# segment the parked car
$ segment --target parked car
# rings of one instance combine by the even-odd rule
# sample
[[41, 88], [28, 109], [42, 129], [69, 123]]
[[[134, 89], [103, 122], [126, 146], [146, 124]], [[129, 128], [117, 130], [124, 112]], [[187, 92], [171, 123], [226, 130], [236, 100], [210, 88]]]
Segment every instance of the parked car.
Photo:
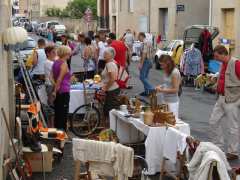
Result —
[[212, 34], [211, 39], [214, 40], [217, 36], [219, 33], [219, 29], [216, 27], [205, 25], [194, 25], [187, 27], [184, 32], [183, 38], [184, 44], [184, 49], [185, 49], [189, 47], [194, 43], [197, 45], [199, 44], [199, 38], [203, 30], [206, 29]]
[[35, 32], [36, 28], [38, 24], [37, 21], [33, 21], [29, 23], [26, 23], [25, 25], [25, 29], [29, 32]]
[[44, 27], [44, 23], [40, 23], [38, 26], [36, 34], [38, 35], [42, 35], [43, 27]]
[[24, 17], [22, 17], [18, 19], [18, 26], [23, 27], [25, 27], [25, 24], [30, 22], [28, 18]]
[[36, 32], [38, 26], [38, 22], [36, 21], [32, 21], [31, 24], [32, 24], [32, 28], [33, 28], [32, 32]]
[[171, 41], [166, 41], [163, 46], [163, 47], [157, 50], [155, 54], [154, 61], [155, 61], [155, 65], [156, 69], [160, 69], [159, 59], [163, 54], [172, 56], [173, 52], [174, 49], [179, 45], [183, 45], [184, 43], [184, 41], [182, 40], [173, 40]]
[[42, 32], [42, 36], [47, 37], [48, 33], [48, 31], [52, 26], [59, 25], [59, 22], [55, 21], [48, 21], [44, 23]]
[[57, 25], [54, 25], [50, 28], [53, 28], [53, 32], [55, 37], [56, 37], [57, 40], [59, 40], [62, 35], [66, 33], [66, 27], [63, 25], [59, 25], [61, 24]]
[[[19, 45], [19, 51], [20, 49], [19, 54], [20, 58], [24, 60], [25, 62], [30, 54], [31, 55], [33, 48], [36, 48], [37, 46], [37, 42], [33, 39], [31, 37], [27, 37], [29, 38], [24, 42]], [[15, 70], [17, 66], [18, 68], [18, 63], [16, 57], [16, 54], [12, 53], [14, 54], [11, 56], [16, 58], [13, 58], [14, 68]]]

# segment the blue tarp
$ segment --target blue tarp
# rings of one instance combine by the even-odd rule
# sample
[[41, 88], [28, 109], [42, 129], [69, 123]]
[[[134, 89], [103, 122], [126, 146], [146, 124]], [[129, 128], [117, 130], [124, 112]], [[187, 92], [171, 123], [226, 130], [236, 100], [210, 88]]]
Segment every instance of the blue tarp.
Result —
[[208, 66], [208, 71], [212, 73], [216, 73], [220, 71], [221, 63], [221, 62], [214, 60], [210, 60]]

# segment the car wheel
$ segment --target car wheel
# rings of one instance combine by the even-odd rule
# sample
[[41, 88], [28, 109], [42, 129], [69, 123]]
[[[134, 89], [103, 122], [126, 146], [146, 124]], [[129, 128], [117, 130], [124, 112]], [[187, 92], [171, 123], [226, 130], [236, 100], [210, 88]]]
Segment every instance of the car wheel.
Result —
[[155, 62], [155, 68], [158, 70], [162, 69], [161, 68], [159, 63], [159, 59], [158, 56], [155, 56], [154, 60]]

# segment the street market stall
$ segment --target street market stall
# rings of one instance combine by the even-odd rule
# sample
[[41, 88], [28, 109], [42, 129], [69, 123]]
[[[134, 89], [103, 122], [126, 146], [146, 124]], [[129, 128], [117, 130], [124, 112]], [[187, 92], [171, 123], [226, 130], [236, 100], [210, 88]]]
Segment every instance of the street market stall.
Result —
[[[161, 167], [161, 163], [165, 154], [164, 153], [164, 148], [170, 146], [169, 150], [172, 149], [178, 151], [177, 145], [172, 141], [165, 143], [165, 139], [167, 130], [168, 129], [166, 125], [153, 127], [147, 125], [139, 118], [127, 117], [125, 113], [117, 110], [112, 110], [110, 113], [110, 128], [114, 130], [119, 138], [120, 142], [125, 143], [129, 143], [136, 142], [137, 139], [142, 140], [140, 134], [139, 136], [138, 131], [147, 136], [145, 143], [146, 152], [145, 157], [149, 167], [148, 172], [150, 174], [155, 174], [160, 171]], [[190, 135], [190, 125], [180, 120], [179, 119], [176, 123], [175, 129], [182, 133], [185, 138]], [[186, 147], [186, 142], [182, 141], [180, 146]], [[135, 130], [131, 128], [134, 126]], [[176, 153], [175, 158], [176, 160]], [[174, 152], [173, 155], [174, 157]]]
[[[71, 86], [70, 97], [69, 108], [69, 112], [70, 114], [74, 112], [77, 108], [87, 103], [88, 102], [85, 102], [84, 92], [84, 88], [83, 83], [76, 83], [78, 84], [74, 84]], [[86, 87], [87, 94], [94, 94], [96, 89], [99, 89], [99, 85], [95, 84], [86, 84], [85, 89]]]

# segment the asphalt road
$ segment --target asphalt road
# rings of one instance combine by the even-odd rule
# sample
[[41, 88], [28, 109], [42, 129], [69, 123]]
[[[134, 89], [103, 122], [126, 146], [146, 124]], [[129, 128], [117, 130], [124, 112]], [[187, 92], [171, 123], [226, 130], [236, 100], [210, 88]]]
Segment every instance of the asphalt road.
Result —
[[[190, 124], [191, 130], [191, 135], [197, 139], [201, 141], [211, 141], [208, 134], [209, 130], [209, 126], [208, 121], [217, 98], [216, 95], [214, 95], [204, 92], [197, 91], [193, 88], [183, 87], [183, 91], [180, 102], [180, 119]], [[74, 169], [71, 151], [71, 144], [67, 144], [65, 148], [64, 158], [60, 164], [55, 164], [53, 172], [48, 174], [46, 180], [64, 179], [65, 178], [69, 180], [73, 180]], [[131, 97], [136, 95], [143, 91], [143, 87], [139, 79], [139, 72], [137, 68], [137, 63], [132, 63], [129, 69], [131, 74], [130, 84], [133, 85], [133, 89], [127, 90], [127, 94]], [[161, 83], [161, 72], [153, 68], [149, 74], [149, 78], [152, 84], [156, 86]], [[77, 56], [72, 58], [72, 70], [77, 72], [80, 66], [77, 66], [79, 59]], [[34, 179], [38, 180], [42, 179], [41, 174], [36, 174]], [[35, 40], [39, 37], [33, 36]]]

